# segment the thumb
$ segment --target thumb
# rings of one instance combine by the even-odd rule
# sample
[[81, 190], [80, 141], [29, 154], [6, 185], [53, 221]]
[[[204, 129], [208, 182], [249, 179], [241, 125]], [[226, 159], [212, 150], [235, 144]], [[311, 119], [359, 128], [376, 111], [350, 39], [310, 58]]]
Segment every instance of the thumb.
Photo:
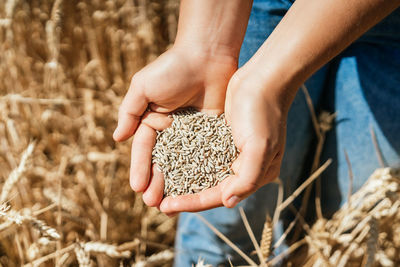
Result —
[[271, 157], [267, 148], [266, 142], [257, 143], [249, 140], [251, 142], [246, 142], [237, 160], [241, 160], [236, 174], [235, 175], [228, 177], [222, 189], [222, 201], [225, 207], [232, 208], [236, 206], [239, 202], [253, 193], [264, 184], [262, 180], [271, 162]]
[[114, 132], [113, 137], [115, 141], [123, 141], [127, 139], [132, 136], [135, 132], [137, 128], [142, 116], [147, 108], [148, 102], [146, 98], [142, 92], [140, 84], [135, 84], [135, 79], [133, 78], [129, 89], [119, 109], [118, 118], [118, 123], [117, 127]]

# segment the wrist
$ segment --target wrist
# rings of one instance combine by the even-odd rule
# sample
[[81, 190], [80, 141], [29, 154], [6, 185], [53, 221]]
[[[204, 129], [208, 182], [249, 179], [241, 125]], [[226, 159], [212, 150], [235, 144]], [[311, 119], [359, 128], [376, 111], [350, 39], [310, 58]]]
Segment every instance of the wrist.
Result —
[[[193, 71], [193, 75], [192, 79], [199, 79], [203, 82], [206, 82], [207, 78], [211, 78], [210, 83], [214, 83], [214, 81], [229, 80], [237, 69], [238, 61], [236, 57], [220, 49], [218, 50], [214, 50], [209, 47], [197, 44], [195, 45], [191, 45], [179, 43], [175, 43], [168, 52], [174, 54], [176, 59], [177, 59], [181, 62], [187, 62], [187, 66]], [[226, 84], [224, 84], [225, 88]]]
[[252, 4], [252, 0], [204, 0], [200, 1], [192, 0], [181, 0], [178, 27], [175, 45], [197, 50], [204, 51], [209, 55], [233, 58], [237, 60], [246, 30]]
[[235, 74], [237, 80], [242, 80], [242, 82], [246, 83], [246, 86], [241, 86], [241, 88], [253, 88], [250, 90], [255, 90], [261, 92], [261, 96], [269, 103], [276, 103], [283, 112], [287, 113], [291, 105], [298, 90], [302, 83], [300, 78], [294, 73], [292, 69], [285, 69], [280, 66], [271, 62], [264, 64], [254, 64], [250, 61]]
[[179, 40], [177, 39], [172, 47], [173, 50], [178, 51], [193, 59], [198, 60], [205, 62], [210, 61], [218, 61], [237, 66], [238, 60], [239, 51], [229, 46], [221, 44], [203, 41], [185, 40]]

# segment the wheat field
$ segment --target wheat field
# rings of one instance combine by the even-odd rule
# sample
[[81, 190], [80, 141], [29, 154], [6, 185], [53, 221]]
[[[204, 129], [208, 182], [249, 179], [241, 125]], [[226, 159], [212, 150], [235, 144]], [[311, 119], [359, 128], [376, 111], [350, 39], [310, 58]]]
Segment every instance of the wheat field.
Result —
[[127, 89], [132, 75], [142, 67], [166, 50], [175, 37], [178, 1], [61, 1], [25, 1], [12, 0], [0, 2], [0, 168], [1, 187], [0, 266], [70, 266], [78, 263], [82, 266], [114, 266], [135, 264], [142, 267], [146, 261], [158, 264], [169, 264], [173, 256], [171, 249], [174, 237], [175, 219], [171, 219], [152, 208], [145, 207], [140, 196], [133, 193], [129, 186], [128, 178], [130, 147], [128, 143], [116, 144], [111, 136], [116, 123], [118, 107]]
[[[144, 205], [139, 194], [133, 194], [128, 182], [130, 151], [129, 142], [115, 143], [112, 139], [112, 133], [116, 124], [119, 105], [128, 87], [132, 75], [167, 49], [175, 38], [178, 14], [178, 1], [134, 0], [94, 1], [62, 0], [6, 0], [0, 2], [0, 235], [0, 266], [139, 266], [171, 266], [174, 255], [173, 246], [176, 220]], [[400, 171], [387, 168], [378, 169], [370, 178], [366, 185], [348, 198], [348, 203], [330, 219], [320, 216], [312, 226], [304, 220], [302, 214], [293, 207], [292, 201], [303, 193], [307, 193], [330, 162], [320, 163], [319, 156], [326, 132], [330, 129], [334, 115], [325, 113], [315, 115], [308, 97], [318, 142], [311, 176], [294, 192], [284, 192], [282, 183], [277, 179], [279, 194], [277, 210], [271, 219], [267, 217], [262, 237], [254, 237], [244, 211], [240, 211], [244, 225], [254, 246], [254, 253], [247, 255], [205, 221], [203, 221], [248, 262], [249, 266], [273, 266], [285, 258], [284, 266], [400, 266]], [[292, 210], [295, 218], [282, 236], [273, 238], [272, 230], [284, 209]], [[298, 229], [302, 232], [280, 255], [276, 252], [290, 234]], [[200, 260], [197, 266], [208, 266], [206, 262]], [[320, 204], [317, 196], [315, 203], [317, 210]]]

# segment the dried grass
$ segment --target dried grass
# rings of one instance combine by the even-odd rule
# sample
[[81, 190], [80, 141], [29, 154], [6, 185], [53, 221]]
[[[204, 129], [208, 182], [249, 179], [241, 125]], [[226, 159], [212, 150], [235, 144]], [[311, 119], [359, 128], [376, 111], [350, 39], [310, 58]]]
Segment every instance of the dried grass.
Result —
[[[327, 258], [332, 266], [398, 266], [400, 263], [400, 245], [399, 241], [400, 217], [398, 212], [400, 205], [400, 171], [388, 168], [384, 168], [376, 170], [362, 188], [351, 196], [350, 201], [345, 204], [340, 210], [336, 212], [330, 220], [323, 219], [317, 221], [311, 229], [312, 232], [315, 236], [314, 240], [306, 235], [308, 246], [307, 253], [302, 254], [307, 256], [303, 258], [290, 259], [300, 266], [307, 264], [307, 266], [324, 266], [322, 257]], [[316, 240], [322, 249], [322, 256], [318, 255], [311, 243], [315, 244]]]
[[[7, 0], [0, 3], [0, 177], [1, 181], [0, 224], [0, 266], [169, 266], [173, 257], [172, 247], [176, 221], [144, 205], [139, 194], [133, 194], [127, 182], [130, 150], [129, 144], [115, 144], [111, 136], [116, 121], [118, 108], [132, 75], [166, 49], [175, 37], [177, 18], [177, 0], [162, 1], [150, 0], [85, 1], [37, 0], [29, 1]], [[387, 168], [377, 170], [363, 187], [349, 198], [349, 202], [328, 221], [319, 214], [317, 222], [311, 227], [306, 224], [301, 214], [296, 211], [296, 218], [271, 248], [271, 234], [283, 208], [291, 207], [291, 202], [318, 177], [330, 162], [319, 167], [319, 150], [313, 165], [313, 175], [283, 202], [283, 186], [279, 179], [279, 200], [272, 222], [267, 220], [260, 246], [256, 242], [246, 218], [245, 225], [262, 261], [270, 267], [286, 258], [287, 266], [400, 266], [400, 172]], [[319, 139], [318, 150], [322, 145], [327, 130], [334, 115], [327, 114], [318, 118], [310, 108], [312, 119]], [[307, 234], [279, 255], [273, 254], [297, 223]], [[258, 265], [211, 225], [205, 222], [252, 266]], [[386, 165], [371, 127], [372, 137], [381, 166]], [[209, 266], [202, 260], [196, 266]], [[320, 205], [318, 197], [315, 203], [318, 210]]]
[[[26, 1], [8, 0], [0, 3], [0, 184], [2, 208], [0, 212], [0, 266], [106, 266], [133, 265], [137, 262], [145, 263], [160, 253], [173, 253], [171, 249], [174, 237], [175, 221], [144, 205], [139, 195], [134, 195], [129, 186], [128, 177], [130, 147], [128, 143], [116, 144], [112, 139], [112, 131], [116, 124], [117, 110], [133, 74], [165, 50], [175, 37], [177, 17], [177, 0], [165, 1], [84, 1], [40, 0]], [[157, 265], [171, 264], [170, 256], [158, 260]]]

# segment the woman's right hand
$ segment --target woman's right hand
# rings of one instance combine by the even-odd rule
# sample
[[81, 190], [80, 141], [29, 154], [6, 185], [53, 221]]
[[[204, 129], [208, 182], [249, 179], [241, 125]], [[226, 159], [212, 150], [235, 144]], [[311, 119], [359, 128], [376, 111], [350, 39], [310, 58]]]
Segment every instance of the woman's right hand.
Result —
[[[144, 202], [150, 206], [158, 206], [162, 198], [164, 184], [159, 179], [160, 175], [151, 164], [151, 152], [156, 140], [156, 131], [168, 127], [171, 120], [167, 117], [167, 113], [183, 107], [193, 107], [201, 111], [212, 114], [221, 114], [224, 110], [226, 88], [231, 77], [237, 68], [237, 59], [224, 53], [217, 53], [191, 47], [190, 51], [185, 47], [173, 47], [143, 69], [134, 75], [129, 89], [119, 109], [118, 124], [113, 136], [116, 141], [123, 141], [135, 134], [132, 144], [132, 149], [130, 179], [130, 185], [135, 192], [144, 192]], [[158, 182], [150, 186], [153, 180], [150, 176], [154, 177], [155, 174]], [[147, 109], [154, 111], [143, 117]]]

